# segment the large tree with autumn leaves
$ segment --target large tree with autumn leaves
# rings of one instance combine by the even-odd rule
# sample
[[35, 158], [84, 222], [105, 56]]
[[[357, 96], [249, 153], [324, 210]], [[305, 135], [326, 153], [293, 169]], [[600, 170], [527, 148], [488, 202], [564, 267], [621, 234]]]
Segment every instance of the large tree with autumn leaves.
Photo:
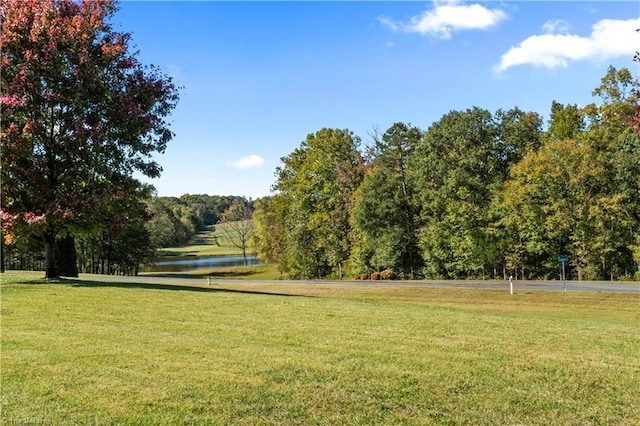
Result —
[[166, 118], [178, 101], [178, 87], [157, 68], [141, 64], [132, 50], [130, 34], [113, 31], [109, 21], [117, 9], [114, 0], [2, 0], [0, 108], [1, 112], [1, 207], [3, 232], [30, 236], [42, 242], [46, 255], [46, 278], [58, 277], [54, 253], [55, 241], [59, 236], [94, 229], [115, 205], [125, 212], [118, 219], [126, 222], [126, 211], [122, 205], [141, 185], [132, 177], [135, 170], [149, 177], [158, 176], [162, 168], [153, 160], [153, 153], [162, 153], [173, 135]]

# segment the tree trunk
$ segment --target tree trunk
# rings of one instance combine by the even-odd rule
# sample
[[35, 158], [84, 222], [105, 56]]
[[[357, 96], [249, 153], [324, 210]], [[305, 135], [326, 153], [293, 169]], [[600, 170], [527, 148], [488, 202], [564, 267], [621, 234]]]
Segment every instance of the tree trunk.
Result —
[[77, 256], [75, 245], [75, 240], [73, 236], [69, 235], [65, 237], [55, 239], [56, 253], [56, 263], [59, 275], [67, 277], [78, 277]]
[[44, 233], [43, 237], [45, 253], [45, 278], [48, 279], [58, 278], [59, 275], [56, 264], [55, 251], [55, 242], [56, 234], [53, 230], [49, 230]]

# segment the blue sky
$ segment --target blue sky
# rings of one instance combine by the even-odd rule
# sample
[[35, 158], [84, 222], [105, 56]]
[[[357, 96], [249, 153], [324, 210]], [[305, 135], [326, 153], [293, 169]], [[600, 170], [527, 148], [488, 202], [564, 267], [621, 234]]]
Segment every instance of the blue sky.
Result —
[[175, 136], [164, 155], [156, 157], [164, 170], [161, 178], [150, 181], [162, 196], [179, 196], [183, 194], [237, 195], [255, 198], [268, 195], [281, 157], [289, 155], [306, 137], [324, 127], [348, 128], [368, 143], [373, 129], [385, 130], [398, 120], [425, 129], [451, 110], [462, 110], [476, 106], [492, 111], [515, 107], [540, 113], [547, 120], [552, 100], [582, 105], [595, 101], [590, 95], [610, 65], [629, 68], [638, 76], [639, 66], [631, 60], [635, 51], [640, 49], [640, 7], [637, 1], [548, 1], [430, 2], [372, 1], [334, 2], [287, 1], [283, 2], [157, 1], [123, 1], [112, 22], [114, 29], [131, 33], [142, 63], [158, 65], [182, 87], [180, 103], [170, 118]]

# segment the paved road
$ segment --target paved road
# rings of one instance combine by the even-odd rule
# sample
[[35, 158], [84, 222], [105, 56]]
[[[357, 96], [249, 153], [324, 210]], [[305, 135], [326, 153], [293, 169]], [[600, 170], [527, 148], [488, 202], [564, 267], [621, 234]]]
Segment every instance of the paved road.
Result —
[[[476, 281], [472, 280], [454, 281], [338, 281], [312, 280], [263, 280], [255, 281], [245, 280], [211, 279], [211, 285], [220, 284], [271, 284], [288, 285], [313, 284], [317, 285], [384, 286], [407, 287], [485, 289], [504, 289], [508, 291], [510, 284], [506, 281]], [[193, 278], [177, 277], [139, 276], [131, 277], [80, 274], [80, 280], [91, 282], [110, 282], [140, 284], [183, 285], [207, 285], [206, 278], [197, 277]], [[572, 281], [566, 281], [566, 291], [608, 292], [640, 294], [640, 283], [631, 283]], [[563, 285], [562, 281], [514, 281], [514, 291], [544, 290], [549, 291], [563, 291]]]

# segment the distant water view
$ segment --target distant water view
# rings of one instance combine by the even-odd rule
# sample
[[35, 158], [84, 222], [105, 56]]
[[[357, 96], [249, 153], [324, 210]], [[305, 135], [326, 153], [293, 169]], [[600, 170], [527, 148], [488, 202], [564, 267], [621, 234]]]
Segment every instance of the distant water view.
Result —
[[[157, 262], [153, 265], [149, 265], [143, 268], [141, 272], [184, 272], [222, 267], [243, 266], [244, 262], [243, 256], [239, 255], [235, 256], [230, 256], [225, 256], [189, 257], [170, 260], [164, 260]], [[263, 263], [255, 256], [247, 256], [247, 265], [257, 265]]]

